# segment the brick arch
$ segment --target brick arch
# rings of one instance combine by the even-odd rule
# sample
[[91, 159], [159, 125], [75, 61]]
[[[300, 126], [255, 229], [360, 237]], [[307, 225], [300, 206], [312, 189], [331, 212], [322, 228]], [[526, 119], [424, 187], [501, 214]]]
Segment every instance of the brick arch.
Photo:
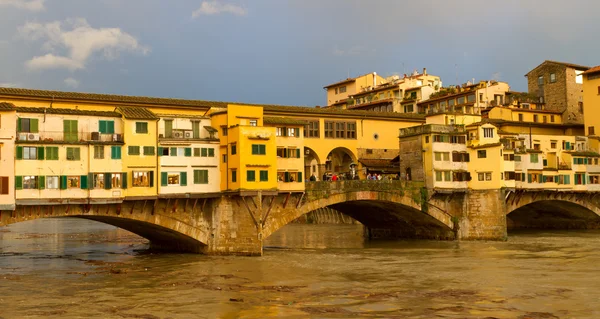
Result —
[[575, 229], [590, 228], [600, 228], [600, 200], [595, 194], [589, 193], [540, 191], [542, 192], [522, 192], [512, 193], [506, 196], [505, 211], [507, 218], [507, 226], [510, 228], [571, 228]]
[[127, 230], [149, 240], [152, 248], [191, 252], [204, 252], [208, 241], [207, 231], [200, 227], [161, 213], [152, 214], [150, 210], [129, 210], [133, 202], [121, 206], [113, 204], [88, 206], [84, 205], [29, 206], [17, 206], [17, 210], [11, 212], [3, 211], [0, 220], [0, 226], [44, 218], [79, 218], [97, 221]]
[[455, 226], [452, 217], [444, 212], [432, 209], [428, 209], [422, 210], [421, 204], [415, 200], [414, 195], [401, 192], [393, 192], [373, 190], [366, 191], [357, 191], [332, 194], [326, 197], [316, 199], [305, 202], [297, 208], [293, 207], [286, 209], [279, 209], [271, 214], [267, 220], [263, 229], [263, 238], [267, 238], [282, 227], [305, 214], [321, 208], [331, 207], [354, 218], [369, 227], [369, 218], [365, 218], [365, 215], [351, 213], [354, 206], [358, 210], [364, 211], [369, 209], [374, 212], [377, 211], [377, 217], [392, 217], [392, 215], [396, 215], [401, 218], [404, 225], [408, 221], [414, 221], [417, 219], [426, 223], [444, 230], [452, 232]]

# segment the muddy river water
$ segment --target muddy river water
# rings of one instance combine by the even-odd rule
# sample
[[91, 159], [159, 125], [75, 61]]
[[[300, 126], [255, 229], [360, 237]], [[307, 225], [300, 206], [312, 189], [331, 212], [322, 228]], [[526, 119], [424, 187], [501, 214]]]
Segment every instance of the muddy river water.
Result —
[[508, 242], [446, 242], [424, 241], [363, 242], [361, 225], [288, 225], [267, 240], [264, 257], [235, 257], [148, 253], [145, 240], [120, 229], [94, 222], [75, 219], [43, 219], [0, 228], [0, 318], [263, 318], [274, 317], [297, 318], [600, 318], [600, 231], [543, 231], [510, 234]]

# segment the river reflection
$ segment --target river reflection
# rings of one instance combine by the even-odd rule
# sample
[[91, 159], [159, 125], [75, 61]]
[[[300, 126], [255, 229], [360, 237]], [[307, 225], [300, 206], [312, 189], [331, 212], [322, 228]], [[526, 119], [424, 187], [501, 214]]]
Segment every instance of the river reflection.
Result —
[[361, 225], [289, 225], [266, 240], [265, 257], [238, 257], [148, 253], [146, 241], [125, 231], [91, 221], [68, 219], [43, 219], [0, 228], [0, 318], [263, 318], [267, 317], [318, 318], [380, 317], [385, 318], [600, 318], [600, 278], [595, 274], [600, 261], [600, 231], [511, 233], [507, 242], [447, 242], [423, 241], [363, 242]]

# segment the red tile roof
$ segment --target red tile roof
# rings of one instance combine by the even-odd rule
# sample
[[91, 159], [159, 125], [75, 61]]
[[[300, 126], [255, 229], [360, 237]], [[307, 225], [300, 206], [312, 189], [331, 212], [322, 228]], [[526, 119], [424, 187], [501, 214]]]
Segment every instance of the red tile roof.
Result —
[[594, 67], [593, 67], [582, 73], [583, 74], [588, 74], [600, 72], [600, 66], [596, 66]]

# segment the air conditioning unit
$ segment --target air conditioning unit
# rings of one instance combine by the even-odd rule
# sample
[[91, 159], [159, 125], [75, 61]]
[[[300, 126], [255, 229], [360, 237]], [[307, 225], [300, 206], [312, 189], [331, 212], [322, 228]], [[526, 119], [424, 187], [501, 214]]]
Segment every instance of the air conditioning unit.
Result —
[[27, 140], [30, 141], [39, 141], [40, 137], [38, 133], [30, 133], [28, 134], [27, 135]]
[[100, 139], [100, 132], [92, 132], [91, 135], [91, 140], [95, 141], [99, 141]]
[[27, 141], [28, 133], [19, 133], [17, 138], [18, 138], [19, 141]]
[[173, 137], [176, 138], [183, 138], [184, 134], [183, 136], [183, 132], [173, 132]]
[[185, 134], [185, 138], [192, 138], [192, 132], [186, 131]]

